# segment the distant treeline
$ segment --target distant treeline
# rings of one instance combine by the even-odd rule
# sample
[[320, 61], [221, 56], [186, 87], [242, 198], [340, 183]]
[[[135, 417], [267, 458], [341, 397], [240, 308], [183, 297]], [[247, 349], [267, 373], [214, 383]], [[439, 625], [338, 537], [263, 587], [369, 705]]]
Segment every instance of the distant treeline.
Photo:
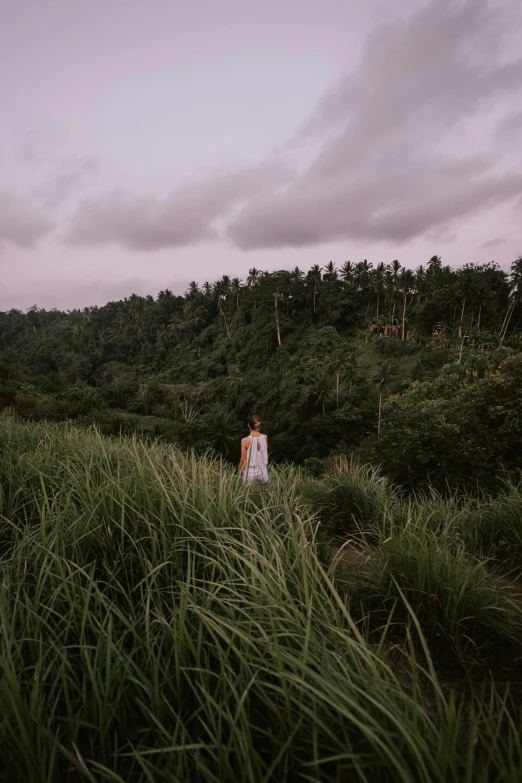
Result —
[[[396, 479], [410, 486], [425, 480], [445, 483], [436, 439], [416, 446], [425, 456], [422, 470], [400, 471], [397, 465], [414, 454], [398, 412], [430, 417], [426, 400], [439, 400], [440, 405], [454, 403], [457, 419], [469, 402], [459, 396], [469, 387], [491, 383], [509, 358], [511, 374], [519, 372], [509, 357], [522, 347], [522, 256], [505, 272], [493, 263], [450, 269], [436, 256], [413, 272], [396, 261], [388, 265], [348, 261], [338, 270], [333, 263], [302, 270], [267, 272], [251, 269], [245, 282], [225, 275], [214, 284], [192, 282], [183, 297], [166, 290], [154, 296], [133, 296], [107, 305], [64, 312], [35, 308], [0, 313], [0, 402], [26, 417], [57, 419], [73, 417], [85, 422], [96, 421], [104, 432], [133, 431], [203, 450], [210, 448], [234, 460], [247, 413], [256, 408], [269, 432], [273, 457], [306, 463], [310, 469], [319, 471], [326, 457], [355, 450], [388, 466]], [[481, 445], [481, 464], [494, 459], [496, 471], [519, 467], [516, 459], [490, 449], [489, 440]], [[476, 474], [473, 461], [476, 448], [471, 442], [469, 465], [455, 483], [469, 483]], [[459, 465], [455, 449], [463, 451], [448, 431], [443, 439]], [[512, 430], [506, 450], [513, 454], [516, 428]]]

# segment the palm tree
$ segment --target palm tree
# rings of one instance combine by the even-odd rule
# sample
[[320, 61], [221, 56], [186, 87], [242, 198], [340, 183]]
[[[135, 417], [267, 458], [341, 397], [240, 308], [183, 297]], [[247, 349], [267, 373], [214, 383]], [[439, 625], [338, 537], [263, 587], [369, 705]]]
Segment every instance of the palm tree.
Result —
[[430, 258], [428, 262], [426, 272], [430, 277], [435, 277], [439, 275], [442, 271], [442, 262], [441, 257], [435, 255]]
[[355, 265], [354, 274], [355, 282], [357, 283], [357, 287], [359, 291], [364, 291], [368, 289], [372, 268], [372, 264], [367, 261], [365, 258], [363, 262], [359, 262]]
[[458, 337], [462, 339], [462, 332], [465, 310], [467, 301], [474, 295], [475, 270], [476, 271], [472, 264], [467, 264], [457, 272], [457, 282], [455, 288], [455, 293], [458, 300], [460, 300], [461, 306], [461, 312], [459, 326]]
[[380, 262], [376, 267], [372, 274], [373, 286], [374, 291], [377, 295], [376, 312], [376, 319], [378, 322], [379, 316], [380, 296], [384, 290], [385, 272], [385, 266], [383, 262]]
[[390, 363], [386, 363], [379, 366], [373, 375], [371, 381], [379, 385], [379, 396], [378, 419], [378, 426], [377, 437], [380, 438], [382, 402], [383, 393], [394, 377], [395, 373], [393, 365]]
[[354, 361], [354, 352], [343, 347], [334, 352], [332, 357], [331, 368], [336, 377], [336, 406], [339, 410], [339, 383], [341, 374], [347, 374], [350, 379], [350, 392], [354, 375], [355, 364]]
[[247, 279], [247, 284], [249, 287], [253, 287], [257, 282], [261, 274], [260, 271], [255, 268], [251, 268], [249, 271]]
[[501, 287], [504, 287], [504, 275], [495, 264], [487, 264], [477, 267], [477, 271], [481, 273], [477, 275], [473, 297], [473, 307], [478, 306], [478, 312], [475, 327], [480, 336], [483, 310], [487, 310], [489, 304], [498, 296], [499, 290], [499, 281], [501, 281]]
[[168, 289], [164, 289], [166, 290], [161, 290], [158, 294], [157, 299], [158, 303], [167, 303], [171, 302], [174, 296], [172, 291]]
[[416, 297], [418, 305], [423, 304], [427, 299], [430, 293], [430, 287], [426, 272], [426, 271], [421, 264], [415, 271], [415, 281]]
[[225, 275], [218, 281], [217, 281], [214, 287], [214, 292], [217, 298], [218, 309], [220, 314], [223, 318], [229, 340], [230, 342], [231, 338], [224, 307], [224, 303], [230, 291], [230, 280], [229, 276]]
[[408, 294], [414, 290], [415, 280], [414, 274], [411, 270], [403, 269], [399, 277], [399, 290], [403, 296], [402, 332], [401, 340], [405, 340], [405, 329], [406, 307]]
[[234, 416], [223, 407], [217, 404], [210, 408], [206, 417], [208, 422], [207, 427], [208, 437], [212, 447], [215, 451], [226, 459], [230, 458], [233, 452], [237, 439], [235, 436]]
[[357, 375], [357, 368], [356, 363], [355, 352], [352, 350], [349, 358], [349, 362], [345, 367], [345, 376], [349, 381], [349, 393], [351, 393], [352, 389], [353, 382]]
[[325, 402], [328, 400], [331, 375], [329, 367], [324, 367], [317, 371], [314, 378], [315, 382], [316, 403], [322, 405], [322, 413], [325, 414]]
[[267, 275], [267, 279], [272, 293], [274, 305], [275, 321], [278, 345], [281, 346], [282, 342], [281, 337], [279, 311], [279, 299], [286, 294], [287, 295], [291, 287], [292, 273], [283, 270], [278, 272]]
[[278, 304], [279, 292], [276, 290], [273, 294], [274, 301], [275, 315], [275, 321], [278, 345], [281, 346], [281, 338], [279, 321]]
[[241, 284], [239, 278], [234, 278], [231, 282], [231, 290], [234, 295], [235, 295], [236, 301], [236, 310], [239, 310], [239, 296], [241, 288]]
[[500, 345], [502, 345], [506, 335], [509, 324], [517, 303], [522, 300], [522, 255], [517, 260], [512, 263], [510, 273], [510, 299], [505, 317], [500, 332]]
[[354, 266], [351, 261], [347, 260], [342, 266], [340, 272], [340, 277], [345, 283], [349, 284], [353, 281], [354, 271]]
[[321, 267], [316, 264], [311, 267], [309, 274], [313, 284], [313, 312], [315, 316], [316, 310], [316, 300], [318, 288], [321, 282]]
[[293, 311], [297, 312], [299, 306], [302, 302], [303, 284], [304, 272], [297, 266], [288, 274], [288, 287], [287, 310], [291, 301]]
[[388, 303], [393, 305], [391, 309], [390, 318], [392, 325], [394, 321], [396, 301], [396, 290], [397, 280], [400, 272], [401, 266], [400, 262], [396, 259], [390, 264], [386, 266], [386, 275], [388, 290]]
[[325, 272], [322, 279], [329, 280], [337, 280], [338, 274], [334, 262], [329, 261], [325, 268]]

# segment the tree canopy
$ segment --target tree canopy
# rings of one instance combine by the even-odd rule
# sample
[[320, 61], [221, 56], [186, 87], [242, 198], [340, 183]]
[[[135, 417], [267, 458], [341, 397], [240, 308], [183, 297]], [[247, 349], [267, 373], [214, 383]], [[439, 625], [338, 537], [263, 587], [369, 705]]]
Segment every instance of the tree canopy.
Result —
[[[469, 264], [453, 270], [435, 256], [414, 271], [403, 267], [397, 259], [390, 264], [347, 261], [338, 269], [332, 261], [325, 266], [272, 272], [250, 269], [245, 282], [225, 275], [214, 283], [192, 281], [183, 297], [164, 289], [156, 296], [134, 296], [102, 306], [64, 312], [31, 307], [26, 313], [16, 310], [0, 313], [0, 402], [31, 418], [75, 418], [86, 423], [94, 421], [106, 432], [134, 431], [203, 450], [211, 448], [227, 459], [235, 459], [246, 416], [253, 408], [261, 412], [269, 434], [273, 459], [307, 462], [359, 449], [378, 460], [406, 485], [452, 472], [469, 450], [468, 468], [459, 471], [460, 481], [469, 483], [475, 458], [485, 466], [492, 458], [499, 469], [518, 467], [516, 448], [516, 413], [508, 399], [500, 440], [490, 441], [484, 430], [487, 405], [493, 406], [496, 384], [502, 386], [508, 371], [516, 374], [516, 360], [504, 356], [505, 365], [497, 363], [499, 349], [515, 355], [522, 345], [522, 256], [505, 272], [496, 264]], [[440, 462], [437, 449], [444, 441], [452, 456]], [[406, 455], [423, 469], [405, 469]]]

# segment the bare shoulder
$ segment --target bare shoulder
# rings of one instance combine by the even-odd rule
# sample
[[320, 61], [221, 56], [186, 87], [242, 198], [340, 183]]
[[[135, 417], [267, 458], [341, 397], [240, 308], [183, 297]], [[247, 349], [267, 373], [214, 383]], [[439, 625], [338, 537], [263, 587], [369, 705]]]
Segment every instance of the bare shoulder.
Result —
[[242, 439], [241, 444], [247, 448], [250, 444], [250, 438], [247, 436]]

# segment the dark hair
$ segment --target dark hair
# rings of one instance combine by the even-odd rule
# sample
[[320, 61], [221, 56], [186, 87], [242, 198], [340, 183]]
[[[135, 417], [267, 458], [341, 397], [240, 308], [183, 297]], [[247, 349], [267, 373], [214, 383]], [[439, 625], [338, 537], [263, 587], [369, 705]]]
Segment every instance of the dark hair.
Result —
[[260, 417], [257, 415], [252, 413], [248, 415], [247, 420], [248, 425], [250, 429], [254, 429], [256, 423], [260, 422]]

